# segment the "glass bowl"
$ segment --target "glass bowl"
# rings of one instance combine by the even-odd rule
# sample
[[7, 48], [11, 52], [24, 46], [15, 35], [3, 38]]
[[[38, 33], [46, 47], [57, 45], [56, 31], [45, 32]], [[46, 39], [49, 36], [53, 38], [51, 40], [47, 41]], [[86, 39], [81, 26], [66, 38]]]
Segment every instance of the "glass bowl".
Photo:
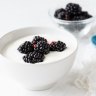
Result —
[[[84, 20], [72, 21], [57, 19], [59, 18], [54, 17], [54, 14], [56, 10], [61, 8], [65, 8], [66, 4], [68, 4], [68, 2], [65, 3], [65, 2], [62, 4], [58, 3], [60, 4], [56, 5], [50, 9], [49, 10], [48, 15], [49, 13], [49, 15], [56, 25], [58, 25], [58, 27], [64, 28], [66, 30], [72, 33], [77, 37], [82, 37], [88, 34], [88, 33], [93, 25], [95, 24], [96, 20], [96, 15], [95, 17], [96, 13], [95, 15], [96, 9], [94, 4], [94, 6], [92, 4], [92, 8], [91, 5], [89, 8], [86, 4], [86, 8], [85, 6], [82, 0], [81, 0], [82, 2], [83, 3], [75, 2], [75, 3], [79, 4], [82, 8], [83, 11], [87, 11], [88, 13], [92, 15], [92, 17]], [[94, 7], [95, 11], [94, 12], [93, 8]], [[89, 2], [88, 4], [90, 4]]]

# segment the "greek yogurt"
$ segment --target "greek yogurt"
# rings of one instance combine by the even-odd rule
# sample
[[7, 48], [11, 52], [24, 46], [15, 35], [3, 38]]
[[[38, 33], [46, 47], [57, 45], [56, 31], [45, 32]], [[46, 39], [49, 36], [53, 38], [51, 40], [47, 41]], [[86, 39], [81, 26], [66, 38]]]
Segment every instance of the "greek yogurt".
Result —
[[[53, 36], [49, 34], [45, 35], [46, 34], [40, 34], [37, 36], [40, 36], [45, 37], [48, 41], [49, 43], [53, 41], [58, 41], [59, 40], [65, 43], [66, 43], [67, 49], [61, 52], [58, 52], [54, 51], [56, 52], [51, 52], [47, 55], [44, 56], [46, 57], [42, 63], [47, 63], [57, 61], [67, 57], [68, 56], [73, 53], [73, 52], [76, 48], [76, 44], [75, 43], [77, 42], [73, 42], [74, 40], [73, 41], [68, 39], [67, 37], [60, 38], [62, 37], [58, 35], [58, 36], [55, 35]], [[24, 54], [22, 54], [17, 50], [20, 45], [26, 41], [32, 41], [34, 37], [35, 36], [37, 35], [31, 35], [29, 36], [27, 36], [23, 37], [11, 42], [4, 47], [2, 51], [2, 55], [11, 60], [15, 61], [16, 62], [25, 63], [22, 58]]]

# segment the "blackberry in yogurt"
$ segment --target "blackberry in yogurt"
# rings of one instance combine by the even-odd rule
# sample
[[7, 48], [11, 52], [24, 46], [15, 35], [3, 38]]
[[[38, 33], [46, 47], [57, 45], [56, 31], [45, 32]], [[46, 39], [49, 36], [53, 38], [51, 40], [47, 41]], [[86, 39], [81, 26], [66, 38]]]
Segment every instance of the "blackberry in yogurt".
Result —
[[26, 41], [19, 46], [17, 50], [21, 53], [23, 54], [27, 54], [23, 56], [23, 61], [27, 63], [34, 63], [43, 62], [45, 57], [45, 55], [49, 54], [50, 52], [55, 51], [60, 52], [65, 50], [66, 48], [66, 44], [61, 41], [55, 41], [53, 42], [52, 40], [50, 44], [49, 44], [47, 39], [43, 37], [39, 36], [35, 36], [32, 41], [33, 42], [27, 41]]

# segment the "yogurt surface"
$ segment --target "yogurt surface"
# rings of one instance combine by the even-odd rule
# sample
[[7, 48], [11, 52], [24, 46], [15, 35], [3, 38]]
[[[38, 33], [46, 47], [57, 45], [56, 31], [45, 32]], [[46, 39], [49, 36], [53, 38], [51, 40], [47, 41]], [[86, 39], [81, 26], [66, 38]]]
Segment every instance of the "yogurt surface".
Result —
[[62, 36], [58, 35], [59, 36], [55, 35], [53, 36], [49, 34], [39, 34], [37, 35], [32, 35], [20, 38], [16, 40], [11, 42], [4, 47], [2, 51], [2, 55], [11, 60], [16, 62], [25, 63], [22, 58], [24, 54], [21, 53], [17, 50], [20, 45], [26, 41], [32, 41], [35, 36], [39, 36], [43, 37], [47, 39], [49, 43], [53, 41], [58, 41], [59, 40], [65, 43], [66, 43], [67, 49], [63, 50], [65, 51], [59, 52], [55, 52], [57, 51], [53, 52], [51, 51], [49, 54], [45, 55], [45, 58], [43, 62], [39, 62], [42, 63], [49, 63], [55, 61], [57, 61], [61, 59], [65, 58], [71, 54], [76, 50], [76, 45], [77, 47], [76, 42], [72, 42], [75, 40], [70, 39], [67, 37]]

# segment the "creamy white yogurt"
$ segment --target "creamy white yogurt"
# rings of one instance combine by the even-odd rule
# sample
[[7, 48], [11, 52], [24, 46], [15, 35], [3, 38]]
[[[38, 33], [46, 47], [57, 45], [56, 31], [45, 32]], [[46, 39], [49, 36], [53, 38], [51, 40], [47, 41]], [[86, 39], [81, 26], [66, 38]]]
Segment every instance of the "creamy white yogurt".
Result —
[[[71, 40], [67, 37], [57, 35], [59, 36], [53, 35], [55, 36], [53, 36], [49, 34], [45, 35], [46, 34], [39, 34], [39, 36], [45, 37], [49, 42], [54, 41], [58, 41], [59, 40], [64, 42], [65, 44], [66, 42], [67, 48], [67, 49], [61, 52], [51, 52], [45, 56], [45, 58], [43, 62], [41, 63], [47, 63], [59, 60], [65, 58], [71, 54], [76, 50], [76, 42], [72, 42], [75, 40], [72, 41], [72, 38]], [[35, 35], [30, 35], [32, 36], [27, 36], [11, 42], [4, 47], [2, 51], [2, 55], [11, 60], [15, 61], [16, 62], [25, 63], [22, 58], [24, 54], [21, 53], [17, 50], [20, 45], [26, 41], [32, 41]]]

